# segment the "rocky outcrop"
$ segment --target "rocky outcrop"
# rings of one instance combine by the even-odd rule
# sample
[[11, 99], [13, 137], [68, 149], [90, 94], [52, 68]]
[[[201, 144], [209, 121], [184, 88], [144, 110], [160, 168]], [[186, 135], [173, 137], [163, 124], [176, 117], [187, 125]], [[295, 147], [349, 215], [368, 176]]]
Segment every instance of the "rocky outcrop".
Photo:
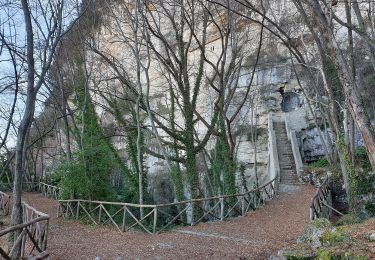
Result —
[[374, 219], [370, 219], [364, 223], [359, 224], [335, 227], [326, 219], [318, 219], [309, 223], [298, 240], [296, 245], [290, 248], [279, 251], [278, 256], [271, 259], [321, 259], [372, 259], [375, 255], [372, 245], [373, 241], [371, 238], [373, 234], [369, 228], [373, 227]]

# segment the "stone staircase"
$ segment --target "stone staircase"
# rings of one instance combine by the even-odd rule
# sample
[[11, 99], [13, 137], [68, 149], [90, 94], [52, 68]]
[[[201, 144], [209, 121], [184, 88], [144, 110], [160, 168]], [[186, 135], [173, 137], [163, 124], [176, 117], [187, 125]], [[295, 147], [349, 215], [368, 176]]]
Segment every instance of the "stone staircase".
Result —
[[285, 126], [285, 122], [274, 122], [274, 128], [276, 136], [276, 140], [278, 153], [280, 168], [280, 184], [293, 185], [300, 184], [299, 180], [297, 175], [295, 162], [294, 160], [292, 148], [289, 140], [288, 139]]

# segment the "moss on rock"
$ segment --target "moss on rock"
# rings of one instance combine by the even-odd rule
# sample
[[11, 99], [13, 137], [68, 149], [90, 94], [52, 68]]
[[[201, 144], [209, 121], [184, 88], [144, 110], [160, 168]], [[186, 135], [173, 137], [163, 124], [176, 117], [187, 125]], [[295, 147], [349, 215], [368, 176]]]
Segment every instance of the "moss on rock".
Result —
[[321, 239], [323, 235], [331, 230], [332, 226], [329, 220], [327, 219], [321, 218], [310, 222], [305, 229], [303, 233], [298, 240], [299, 243], [307, 244], [310, 245], [313, 250], [314, 250], [323, 244], [321, 244]]
[[325, 232], [321, 238], [321, 241], [323, 245], [335, 245], [338, 243], [344, 242], [346, 241], [350, 241], [351, 237], [349, 233], [347, 232], [345, 232], [345, 228], [343, 227], [339, 228], [336, 228]]
[[318, 249], [316, 259], [321, 260], [367, 260], [368, 258], [366, 251], [362, 244], [349, 242], [347, 243], [340, 243], [335, 246], [326, 247], [322, 247]]
[[309, 248], [305, 247], [296, 247], [298, 248], [289, 249], [282, 252], [281, 255], [284, 259], [291, 260], [310, 260], [315, 259], [315, 255], [313, 251]]

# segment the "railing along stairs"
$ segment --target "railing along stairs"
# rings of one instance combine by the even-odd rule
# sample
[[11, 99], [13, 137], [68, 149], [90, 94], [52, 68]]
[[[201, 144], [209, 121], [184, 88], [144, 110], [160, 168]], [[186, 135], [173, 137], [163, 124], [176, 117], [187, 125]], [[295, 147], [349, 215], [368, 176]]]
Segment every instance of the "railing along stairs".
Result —
[[322, 184], [319, 186], [312, 200], [310, 208], [310, 220], [314, 220], [318, 218], [325, 218], [330, 219], [332, 214], [331, 199], [331, 194], [329, 186], [329, 179], [330, 178], [326, 177]]

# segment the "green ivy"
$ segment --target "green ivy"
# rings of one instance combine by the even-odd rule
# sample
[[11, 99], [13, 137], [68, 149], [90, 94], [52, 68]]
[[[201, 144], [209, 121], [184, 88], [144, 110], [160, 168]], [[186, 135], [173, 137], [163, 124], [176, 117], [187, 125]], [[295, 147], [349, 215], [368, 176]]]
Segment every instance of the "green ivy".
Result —
[[236, 180], [235, 175], [236, 169], [236, 165], [233, 159], [227, 139], [225, 131], [224, 121], [222, 119], [219, 121], [220, 133], [217, 138], [215, 148], [213, 152], [212, 158], [212, 162], [210, 171], [211, 181], [214, 190], [212, 191], [213, 195], [236, 194]]
[[358, 176], [356, 172], [353, 164], [352, 164], [349, 151], [345, 144], [344, 137], [343, 133], [340, 135], [339, 144], [339, 152], [341, 152], [344, 158], [345, 167], [346, 167], [348, 174], [348, 179], [349, 185], [348, 189], [349, 203], [350, 207], [355, 211], [358, 206], [356, 200], [356, 198], [358, 194]]
[[310, 171], [312, 171], [323, 168], [326, 168], [330, 166], [329, 162], [326, 158], [322, 158], [318, 160], [309, 164], [308, 167]]
[[[123, 198], [127, 198], [126, 202], [139, 202], [139, 192], [138, 188], [139, 184], [139, 169], [137, 157], [137, 146], [136, 142], [138, 134], [135, 119], [136, 117], [134, 109], [126, 103], [119, 103], [117, 99], [112, 99], [109, 103], [110, 108], [112, 109], [112, 113], [119, 125], [126, 129], [126, 144], [125, 148], [129, 158], [127, 165], [123, 164], [122, 166], [126, 183], [126, 187], [127, 191]], [[142, 183], [144, 198], [144, 203], [150, 200], [147, 188], [147, 170], [144, 166], [145, 154], [144, 147], [145, 149], [145, 142], [144, 133], [145, 132], [141, 131], [141, 148], [142, 174]], [[130, 115], [133, 120], [130, 124], [123, 118], [123, 114]]]
[[86, 80], [83, 68], [82, 62], [78, 59], [76, 62], [77, 67], [75, 77], [75, 98], [74, 103], [79, 112], [75, 114], [75, 120], [79, 125], [80, 129], [73, 132], [79, 145], [79, 150], [73, 154], [73, 159], [64, 161], [55, 171], [55, 175], [60, 177], [59, 187], [63, 190], [61, 194], [62, 198], [68, 198], [73, 197], [82, 199], [101, 200], [115, 200], [115, 195], [111, 188], [110, 181], [110, 174], [118, 167], [113, 147], [109, 140], [104, 135], [103, 130], [99, 123], [91, 97], [86, 85]]

